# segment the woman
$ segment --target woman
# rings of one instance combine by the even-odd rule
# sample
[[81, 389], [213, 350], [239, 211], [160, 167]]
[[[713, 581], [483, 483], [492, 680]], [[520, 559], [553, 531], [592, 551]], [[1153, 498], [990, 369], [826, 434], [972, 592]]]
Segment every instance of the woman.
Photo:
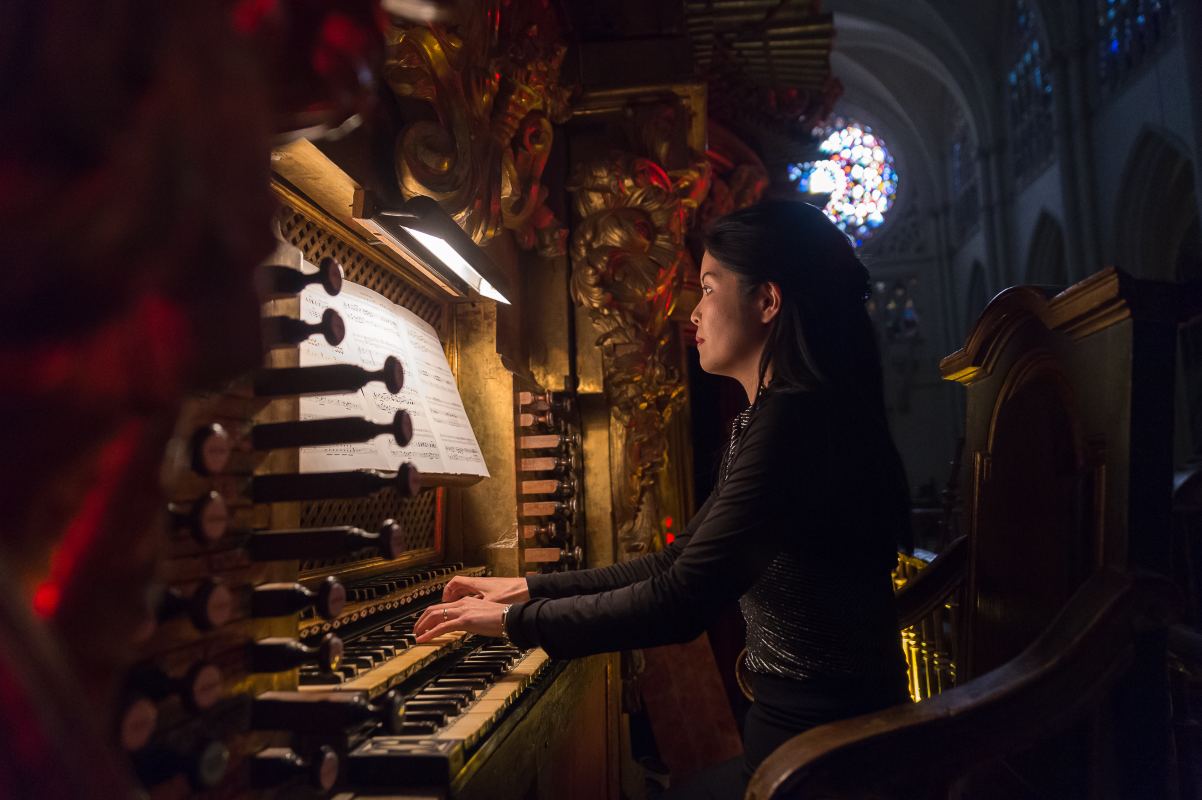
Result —
[[679, 797], [740, 797], [752, 770], [786, 739], [816, 725], [905, 701], [905, 680], [890, 577], [898, 545], [908, 544], [908, 488], [885, 417], [879, 351], [865, 307], [869, 278], [847, 237], [814, 206], [775, 200], [737, 211], [717, 221], [707, 233], [701, 271], [702, 297], [692, 313], [702, 369], [739, 380], [750, 404], [736, 419], [716, 487], [683, 533], [661, 552], [602, 568], [516, 578], [455, 578], [445, 587], [443, 603], [430, 607], [415, 626], [420, 642], [454, 629], [509, 638], [520, 647], [541, 646], [554, 658], [691, 641], [732, 601], [738, 599], [747, 624], [747, 665], [755, 699], [744, 724], [744, 757], [712, 768], [670, 794]]

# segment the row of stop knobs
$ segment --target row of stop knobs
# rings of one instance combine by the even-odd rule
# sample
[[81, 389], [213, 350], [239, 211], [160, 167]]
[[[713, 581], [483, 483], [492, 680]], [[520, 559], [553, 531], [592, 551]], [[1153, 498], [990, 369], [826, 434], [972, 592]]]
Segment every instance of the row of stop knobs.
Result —
[[[402, 554], [407, 536], [397, 522], [388, 519], [372, 532], [349, 526], [282, 530], [252, 530], [238, 523], [226, 497], [238, 495], [240, 504], [315, 500], [333, 497], [363, 497], [389, 487], [408, 497], [421, 490], [420, 473], [406, 463], [393, 472], [358, 470], [330, 474], [250, 475], [250, 452], [364, 442], [388, 434], [403, 448], [413, 439], [413, 421], [403, 408], [385, 422], [353, 417], [226, 427], [217, 422], [198, 427], [188, 441], [188, 466], [200, 477], [221, 479], [193, 500], [169, 506], [171, 524], [206, 547], [233, 535], [251, 561], [298, 560], [363, 555], [394, 559]], [[140, 662], [126, 677], [117, 722], [117, 735], [146, 787], [182, 775], [198, 789], [212, 788], [224, 780], [231, 754], [222, 740], [191, 732], [211, 729], [216, 723], [206, 719], [240, 703], [251, 703], [253, 729], [305, 730], [305, 721], [329, 729], [375, 720], [387, 724], [400, 702], [389, 696], [373, 703], [356, 694], [318, 695], [273, 691], [251, 699], [245, 696], [225, 697], [226, 679], [217, 663], [202, 659], [170, 672], [158, 663]], [[334, 577], [309, 587], [298, 582], [268, 583], [253, 587], [234, 587], [212, 575], [194, 583], [159, 590], [152, 600], [151, 624], [141, 634], [148, 640], [156, 627], [183, 618], [201, 633], [217, 629], [236, 617], [275, 617], [311, 610], [327, 620], [339, 617], [347, 601], [347, 589]], [[252, 377], [254, 395], [266, 398], [350, 393], [378, 381], [393, 395], [403, 388], [404, 373], [400, 360], [390, 355], [375, 371], [349, 364], [260, 370]], [[302, 753], [276, 746], [248, 758], [250, 784], [260, 788], [297, 779], [328, 790], [338, 774], [338, 756], [327, 747]], [[274, 637], [246, 643], [242, 660], [250, 672], [277, 672], [312, 664], [324, 670], [337, 669], [344, 649], [340, 638], [330, 635], [310, 645], [291, 637]], [[324, 258], [315, 274], [280, 266], [263, 267], [256, 278], [264, 300], [295, 295], [310, 286], [319, 286], [330, 296], [338, 294], [344, 280], [340, 263]], [[315, 324], [276, 315], [263, 319], [263, 341], [267, 347], [291, 346], [317, 334], [333, 345], [341, 342], [346, 328], [336, 311], [328, 310]], [[155, 737], [163, 708], [180, 709], [192, 719]], [[230, 488], [230, 473], [246, 474], [246, 485]]]
[[528, 567], [576, 569], [583, 565], [583, 551], [575, 542], [573, 532], [578, 525], [580, 509], [581, 436], [574, 423], [574, 399], [569, 393], [548, 391], [543, 393], [518, 392], [519, 458], [519, 514], [524, 558]]

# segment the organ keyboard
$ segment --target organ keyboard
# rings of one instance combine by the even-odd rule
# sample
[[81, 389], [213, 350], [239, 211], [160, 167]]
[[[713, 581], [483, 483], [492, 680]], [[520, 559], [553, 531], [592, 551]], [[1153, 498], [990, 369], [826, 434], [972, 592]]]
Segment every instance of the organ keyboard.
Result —
[[[611, 659], [554, 664], [542, 650], [521, 651], [495, 640], [453, 631], [419, 645], [412, 631], [417, 619], [455, 576], [515, 575], [583, 566], [584, 487], [581, 422], [572, 391], [548, 391], [524, 375], [507, 372], [484, 391], [461, 391], [469, 416], [509, 419], [481, 445], [494, 477], [468, 494], [472, 481], [424, 474], [407, 462], [365, 466], [348, 461], [316, 471], [302, 469], [299, 448], [406, 448], [419, 446], [422, 408], [401, 401], [412, 366], [382, 352], [375, 368], [339, 363], [303, 366], [295, 345], [316, 335], [341, 348], [356, 345], [352, 313], [322, 314], [322, 324], [301, 321], [302, 291], [321, 297], [352, 295], [383, 272], [377, 257], [356, 255], [358, 265], [347, 270], [323, 239], [304, 243], [309, 266], [287, 246], [260, 272], [265, 336], [263, 366], [228, 391], [196, 398], [180, 428], [190, 432], [171, 464], [165, 583], [114, 721], [115, 736], [152, 800], [201, 794], [215, 798], [269, 798], [303, 788], [304, 796], [405, 796], [415, 791], [464, 798], [503, 796], [491, 771], [533, 776], [540, 768], [504, 752], [521, 752], [521, 740], [566, 730], [561, 712], [541, 711], [546, 693], [588, 710], [563, 747], [592, 747], [612, 729]], [[376, 418], [339, 404], [359, 392], [395, 398], [396, 406]], [[339, 413], [317, 418], [301, 414], [299, 397], [325, 397]], [[390, 298], [430, 309], [429, 300], [410, 289], [390, 289]], [[479, 338], [495, 358], [495, 330]], [[505, 550], [488, 546], [509, 534]]]
[[[348, 778], [352, 784], [366, 788], [405, 785], [429, 786], [450, 785], [485, 739], [496, 730], [507, 714], [526, 695], [536, 692], [542, 679], [552, 671], [551, 663], [541, 648], [523, 652], [513, 648], [484, 646], [481, 652], [502, 654], [502, 658], [488, 663], [494, 665], [483, 670], [484, 677], [466, 684], [465, 700], [434, 704], [449, 709], [442, 724], [430, 723], [428, 732], [399, 735], [374, 736], [352, 751], [348, 760]], [[477, 675], [469, 654], [446, 674], [463, 674], [466, 665], [468, 674]], [[436, 678], [414, 690], [415, 698], [454, 679]]]

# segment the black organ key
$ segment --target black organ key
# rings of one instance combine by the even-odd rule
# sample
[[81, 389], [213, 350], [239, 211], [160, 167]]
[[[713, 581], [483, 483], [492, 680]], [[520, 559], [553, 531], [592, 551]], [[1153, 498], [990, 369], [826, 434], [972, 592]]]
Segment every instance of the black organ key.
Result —
[[446, 725], [448, 720], [448, 713], [444, 711], [432, 710], [409, 710], [407, 709], [404, 714], [406, 722], [425, 723], [436, 727], [441, 727]]
[[417, 697], [428, 699], [446, 698], [458, 701], [468, 702], [476, 696], [471, 690], [442, 687], [438, 687], [431, 685], [421, 688]]
[[336, 472], [257, 475], [251, 479], [251, 492], [255, 503], [287, 502], [340, 498], [363, 498], [388, 488], [394, 488], [404, 497], [415, 496], [421, 489], [421, 476], [416, 467], [409, 463], [404, 463], [393, 473], [367, 469]]
[[254, 377], [254, 393], [261, 397], [334, 394], [354, 392], [373, 381], [383, 382], [390, 393], [396, 394], [403, 387], [404, 375], [400, 360], [393, 356], [388, 356], [380, 370], [372, 371], [350, 364], [339, 364], [303, 367], [264, 368], [257, 371]]
[[189, 447], [191, 467], [197, 474], [208, 477], [222, 473], [228, 464], [232, 449], [231, 437], [219, 423], [211, 423], [195, 430], [190, 438]]
[[426, 707], [437, 707], [446, 706], [448, 714], [458, 714], [472, 699], [464, 695], [428, 694], [424, 692], [419, 692], [407, 701], [404, 707], [408, 710], [421, 710], [416, 704], [432, 703], [437, 705]]
[[230, 756], [228, 748], [219, 740], [206, 739], [196, 743], [187, 752], [163, 748], [148, 748], [137, 754], [134, 759], [135, 769], [144, 786], [153, 786], [181, 774], [185, 775], [192, 787], [198, 790], [212, 789], [220, 784], [228, 771]]
[[156, 618], [160, 623], [177, 616], [186, 615], [198, 630], [207, 631], [221, 626], [228, 622], [233, 612], [233, 597], [228, 587], [220, 579], [206, 578], [188, 595], [173, 587], [165, 589], [157, 605]]
[[181, 511], [173, 505], [169, 507], [173, 525], [177, 528], [187, 530], [195, 541], [200, 544], [209, 544], [222, 538], [228, 530], [230, 516], [228, 507], [222, 495], [216, 491], [209, 491], [193, 502], [187, 511]]
[[481, 677], [468, 677], [446, 677], [437, 679], [433, 682], [433, 686], [464, 688], [474, 690], [481, 690], [485, 688], [489, 685], [489, 681]]
[[335, 296], [340, 293], [344, 279], [343, 268], [337, 260], [331, 257], [326, 257], [321, 260], [315, 273], [304, 273], [286, 266], [276, 265], [268, 265], [259, 268], [254, 279], [259, 295], [264, 299], [277, 299], [297, 294], [310, 285], [321, 285], [328, 296]]
[[247, 549], [251, 558], [256, 561], [289, 560], [306, 560], [346, 556], [370, 549], [383, 558], [391, 560], [400, 556], [404, 550], [404, 530], [395, 520], [386, 520], [378, 533], [372, 533], [350, 526], [340, 526], [325, 528], [307, 528], [256, 532], [248, 538]]
[[287, 730], [299, 733], [331, 733], [345, 730], [350, 727], [372, 722], [380, 724], [386, 732], [395, 733], [404, 721], [404, 706], [400, 697], [394, 692], [387, 693], [374, 703], [363, 693], [341, 692], [317, 692], [271, 691], [255, 696], [251, 709], [251, 728], [257, 730]]
[[341, 683], [344, 676], [337, 672], [323, 672], [315, 668], [302, 667], [298, 676], [298, 681], [299, 685], [337, 685]]
[[346, 331], [345, 324], [338, 312], [333, 309], [326, 309], [318, 323], [308, 323], [301, 320], [285, 316], [275, 316], [263, 318], [261, 322], [262, 339], [267, 348], [294, 346], [313, 336], [321, 336], [329, 346], [336, 346], [344, 340]]
[[413, 432], [412, 418], [402, 409], [396, 412], [391, 422], [379, 423], [357, 417], [321, 419], [255, 425], [251, 433], [253, 447], [258, 450], [365, 442], [381, 435], [392, 435], [399, 446], [404, 447], [412, 440]]
[[299, 583], [268, 583], [255, 587], [251, 596], [251, 614], [255, 617], [269, 617], [286, 615], [298, 612], [312, 606], [318, 615], [325, 619], [336, 619], [345, 606], [347, 595], [345, 588], [335, 577], [329, 576], [312, 590]]
[[333, 671], [339, 667], [343, 651], [343, 642], [334, 634], [327, 634], [317, 646], [309, 647], [297, 640], [284, 637], [271, 637], [251, 643], [248, 648], [251, 671], [258, 672], [281, 672], [311, 663], [326, 671]]

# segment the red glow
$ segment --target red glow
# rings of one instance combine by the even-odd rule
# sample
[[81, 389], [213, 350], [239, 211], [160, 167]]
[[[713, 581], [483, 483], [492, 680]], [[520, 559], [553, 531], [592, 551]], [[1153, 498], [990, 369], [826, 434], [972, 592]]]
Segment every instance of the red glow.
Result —
[[315, 71], [323, 75], [328, 75], [338, 65], [339, 61], [349, 62], [366, 49], [367, 41], [364, 30], [348, 17], [341, 14], [332, 13], [326, 17], [322, 24], [319, 41], [313, 53], [312, 61]]
[[266, 18], [277, 11], [278, 0], [239, 0], [234, 6], [231, 12], [231, 19], [235, 32], [244, 35], [251, 35], [258, 31]]
[[95, 405], [122, 400], [138, 395], [137, 403], [162, 402], [173, 397], [178, 390], [180, 371], [192, 354], [188, 319], [178, 304], [161, 295], [150, 293], [139, 298], [129, 312], [83, 338], [56, 341], [18, 350], [0, 351], [0, 371], [13, 376], [12, 385], [30, 395], [67, 391], [85, 391]]
[[673, 517], [669, 515], [664, 517], [663, 522], [665, 528], [670, 529], [673, 524]]
[[46, 617], [52, 616], [56, 610], [61, 598], [61, 594], [57, 584], [47, 581], [39, 585], [35, 590], [32, 600], [32, 607], [39, 616]]
[[36, 588], [32, 601], [35, 612], [45, 617], [53, 615], [58, 606], [63, 587], [69, 583], [82, 554], [88, 551], [90, 543], [98, 536], [122, 477], [135, 453], [144, 423], [138, 419], [128, 423], [103, 447], [96, 464], [97, 477], [84, 499], [75, 517], [68, 523], [63, 538], [51, 555], [50, 573], [47, 579]]
[[666, 544], [672, 544], [676, 538], [674, 534], [669, 531], [666, 535]]

